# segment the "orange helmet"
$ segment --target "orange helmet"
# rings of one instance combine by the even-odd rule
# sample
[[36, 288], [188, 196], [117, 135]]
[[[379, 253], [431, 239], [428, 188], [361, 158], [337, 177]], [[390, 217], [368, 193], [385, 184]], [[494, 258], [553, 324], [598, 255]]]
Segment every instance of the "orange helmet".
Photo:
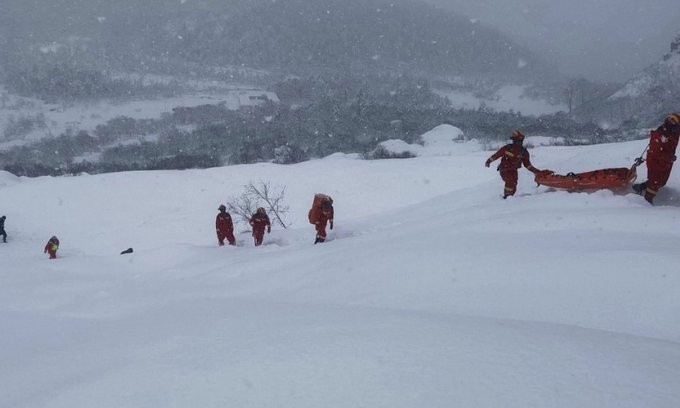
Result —
[[678, 113], [672, 113], [666, 117], [666, 122], [673, 125], [680, 125], [680, 114]]
[[516, 130], [512, 133], [511, 138], [511, 140], [516, 141], [523, 141], [525, 137], [525, 136], [520, 130]]

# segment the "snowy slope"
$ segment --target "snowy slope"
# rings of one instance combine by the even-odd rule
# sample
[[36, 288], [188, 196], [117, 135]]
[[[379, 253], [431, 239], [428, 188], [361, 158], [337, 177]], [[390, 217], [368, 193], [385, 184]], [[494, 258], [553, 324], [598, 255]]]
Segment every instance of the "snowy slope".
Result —
[[610, 99], [614, 100], [622, 98], [634, 98], [643, 96], [654, 92], [658, 93], [660, 88], [669, 88], [673, 89], [680, 85], [680, 80], [676, 77], [680, 71], [680, 52], [674, 52], [666, 55], [664, 59], [642, 71], [636, 75], [624, 85], [624, 87], [612, 95]]
[[629, 121], [637, 122], [640, 126], [657, 127], [662, 121], [665, 116], [678, 110], [680, 105], [680, 48], [665, 55], [657, 62], [649, 66], [634, 76], [619, 90], [605, 100], [588, 103], [578, 108], [576, 114], [583, 119], [587, 119], [606, 124], [614, 124]]
[[526, 90], [525, 87], [517, 85], [506, 85], [503, 86], [487, 98], [483, 98], [471, 91], [447, 90], [435, 90], [439, 95], [447, 98], [451, 104], [452, 107], [460, 109], [476, 109], [483, 108], [501, 112], [517, 112], [527, 116], [538, 116], [546, 114], [552, 114], [560, 111], [564, 112], [568, 110], [567, 104], [561, 103], [552, 103], [544, 99], [535, 99], [525, 94]]
[[[446, 142], [440, 127], [415, 159], [364, 161], [343, 155], [288, 166], [263, 164], [185, 171], [138, 172], [76, 177], [26, 179], [0, 172], [0, 212], [6, 215], [10, 243], [0, 245], [0, 381], [1, 407], [451, 407], [680, 407], [680, 250], [680, 175], [674, 174], [653, 208], [637, 195], [602, 192], [572, 194], [536, 187], [527, 171], [522, 171], [518, 196], [501, 200], [502, 184], [496, 172], [482, 165], [491, 152], [472, 147], [471, 142]], [[247, 231], [238, 233], [239, 247], [217, 247], [213, 228], [217, 207], [252, 179], [285, 186], [291, 229], [274, 228], [262, 247], [255, 248]], [[563, 173], [629, 165], [643, 150], [645, 140], [620, 144], [577, 147], [540, 147], [531, 150], [534, 165]], [[337, 219], [328, 243], [313, 246], [314, 232], [305, 215], [316, 191], [333, 195]], [[61, 239], [60, 259], [49, 261], [41, 249], [53, 233]], [[131, 245], [136, 251], [130, 255], [117, 254]]]

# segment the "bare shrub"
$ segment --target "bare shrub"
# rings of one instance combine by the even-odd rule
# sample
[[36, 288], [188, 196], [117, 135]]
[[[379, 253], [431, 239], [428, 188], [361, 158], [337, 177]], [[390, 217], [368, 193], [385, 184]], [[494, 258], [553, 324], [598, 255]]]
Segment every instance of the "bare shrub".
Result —
[[246, 185], [244, 185], [244, 191], [239, 197], [230, 199], [227, 203], [227, 207], [232, 216], [236, 216], [248, 224], [251, 217], [259, 207], [265, 208], [269, 214], [273, 223], [277, 223], [285, 229], [287, 228], [286, 216], [289, 210], [288, 206], [284, 204], [285, 190], [285, 186], [276, 186], [272, 187], [270, 181], [259, 181], [255, 183], [251, 181]]

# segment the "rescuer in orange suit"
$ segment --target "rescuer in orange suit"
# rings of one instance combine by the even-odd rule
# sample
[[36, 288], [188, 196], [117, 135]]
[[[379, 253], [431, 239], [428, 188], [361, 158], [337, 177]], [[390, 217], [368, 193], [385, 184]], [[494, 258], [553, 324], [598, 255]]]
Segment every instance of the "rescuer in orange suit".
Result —
[[650, 139], [646, 157], [647, 171], [647, 181], [633, 185], [633, 190], [637, 193], [642, 195], [651, 205], [660, 188], [666, 185], [670, 175], [676, 157], [675, 153], [680, 135], [680, 113], [672, 113], [666, 117], [663, 124], [656, 129], [650, 132]]
[[522, 145], [525, 137], [521, 131], [515, 130], [511, 136], [512, 143], [505, 145], [485, 161], [485, 166], [489, 167], [492, 162], [500, 158], [502, 159], [497, 169], [500, 173], [501, 178], [505, 183], [503, 199], [515, 194], [518, 181], [518, 169], [523, 165], [530, 171], [535, 174], [542, 172], [534, 167], [530, 161], [530, 155], [527, 149]]
[[227, 239], [228, 243], [232, 246], [236, 244], [235, 238], [233, 232], [234, 228], [232, 219], [230, 214], [226, 211], [226, 207], [223, 204], [218, 207], [219, 212], [216, 218], [215, 224], [216, 226], [216, 232], [219, 246], [223, 246], [225, 238]]
[[254, 215], [253, 214], [249, 222], [252, 228], [252, 234], [254, 238], [254, 242], [255, 246], [260, 246], [263, 242], [264, 235], [266, 228], [267, 233], [271, 233], [271, 223], [266, 211], [263, 207], [259, 207]]
[[324, 202], [321, 207], [316, 219], [315, 223], [316, 235], [315, 244], [325, 242], [327, 237], [326, 228], [327, 223], [332, 231], [333, 227], [334, 209], [330, 202]]

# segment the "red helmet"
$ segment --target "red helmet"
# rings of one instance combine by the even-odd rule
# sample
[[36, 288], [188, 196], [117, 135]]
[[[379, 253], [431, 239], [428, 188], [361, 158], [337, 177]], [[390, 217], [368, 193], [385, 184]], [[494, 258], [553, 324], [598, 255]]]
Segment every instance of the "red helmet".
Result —
[[516, 130], [512, 133], [511, 138], [511, 140], [516, 141], [523, 141], [525, 137], [525, 136], [520, 130]]
[[680, 114], [678, 113], [673, 113], [669, 115], [668, 115], [665, 120], [668, 124], [676, 125], [680, 125]]

